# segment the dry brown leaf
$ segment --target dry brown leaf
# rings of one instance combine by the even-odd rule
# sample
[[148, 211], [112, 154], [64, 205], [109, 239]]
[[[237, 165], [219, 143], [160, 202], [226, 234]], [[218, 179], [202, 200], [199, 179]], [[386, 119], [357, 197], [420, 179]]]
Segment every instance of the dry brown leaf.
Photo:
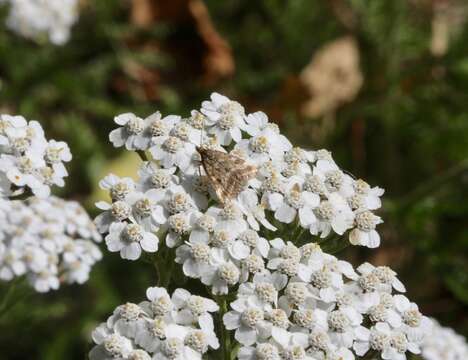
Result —
[[227, 77], [233, 74], [235, 70], [234, 60], [229, 45], [217, 32], [211, 19], [207, 8], [201, 0], [191, 0], [188, 4], [190, 12], [195, 20], [196, 27], [208, 50], [203, 60], [205, 69], [206, 70], [205, 79], [208, 83], [214, 82], [218, 78]]
[[154, 5], [152, 0], [133, 0], [131, 10], [131, 22], [136, 25], [142, 27], [146, 27], [150, 26], [153, 22], [155, 17], [154, 10]]
[[159, 21], [169, 22], [178, 26], [194, 29], [186, 34], [184, 38], [176, 38], [173, 43], [167, 45], [167, 50], [175, 57], [181, 71], [193, 71], [202, 75], [202, 80], [205, 84], [210, 85], [222, 78], [231, 76], [235, 70], [235, 64], [229, 44], [223, 39], [216, 29], [206, 6], [202, 0], [173, 0], [169, 1], [159, 0], [133, 0], [131, 18], [133, 23], [142, 27], [148, 27]]
[[300, 77], [303, 85], [307, 88], [310, 98], [304, 105], [302, 111], [304, 115], [314, 117], [328, 115], [335, 112], [337, 107], [354, 99], [362, 86], [363, 78], [359, 65], [359, 51], [355, 40], [351, 37], [344, 37], [327, 44], [322, 48], [318, 50], [312, 60], [303, 71]]

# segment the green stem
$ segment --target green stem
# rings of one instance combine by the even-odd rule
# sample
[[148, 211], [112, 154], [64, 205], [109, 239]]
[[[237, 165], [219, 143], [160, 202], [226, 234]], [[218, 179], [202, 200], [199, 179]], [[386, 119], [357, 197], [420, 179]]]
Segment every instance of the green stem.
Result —
[[144, 253], [142, 257], [141, 256], [142, 261], [146, 263], [151, 265], [155, 270], [157, 279], [156, 284], [158, 284], [159, 285], [161, 277], [158, 264], [158, 259], [157, 255], [154, 254]]
[[148, 161], [148, 158], [145, 152], [146, 151], [141, 150], [137, 150], [136, 153], [138, 154], [142, 161]]
[[366, 353], [362, 359], [365, 360], [373, 360], [379, 358], [379, 354], [378, 352], [374, 350], [370, 350], [370, 351]]
[[25, 277], [21, 277], [17, 278], [11, 282], [0, 306], [0, 318], [7, 314], [13, 307], [20, 303], [28, 297], [33, 291], [29, 286], [25, 287], [26, 286], [20, 286], [23, 284]]
[[223, 317], [226, 312], [227, 314], [227, 301], [225, 296], [220, 296], [216, 299], [219, 306], [219, 323], [218, 321], [219, 326], [220, 340], [221, 345], [220, 350], [222, 359], [227, 360], [231, 360], [231, 340], [229, 332], [225, 328], [223, 324]]
[[335, 254], [342, 251], [350, 245], [349, 241], [348, 241], [347, 237], [340, 236], [336, 234], [333, 235], [322, 240], [317, 242], [321, 247], [323, 250], [331, 254]]
[[8, 305], [10, 301], [10, 299], [13, 295], [15, 291], [17, 283], [18, 283], [18, 278], [14, 280], [9, 284], [9, 285], [5, 295], [4, 296], [2, 302], [0, 306], [0, 315], [3, 314], [4, 310]]
[[296, 217], [296, 219], [292, 225], [292, 230], [289, 226], [288, 228], [285, 235], [289, 235], [287, 237], [290, 241], [295, 242], [297, 239], [297, 235], [300, 230], [300, 226], [298, 221], [298, 217]]
[[236, 344], [231, 352], [230, 359], [231, 360], [233, 360], [237, 358], [237, 355], [241, 346], [240, 344]]
[[155, 270], [157, 279], [156, 284], [159, 286], [161, 282], [161, 273], [158, 262], [159, 262], [159, 258], [156, 253], [156, 255], [152, 256], [151, 260], [149, 261], [153, 266]]
[[400, 207], [404, 209], [405, 208], [410, 207], [421, 199], [434, 192], [440, 189], [441, 186], [455, 178], [457, 178], [464, 172], [468, 169], [468, 159], [465, 159], [447, 170], [443, 173], [438, 176], [434, 177], [418, 186], [414, 190], [407, 194], [400, 204]]
[[175, 261], [175, 259], [173, 255], [173, 251], [170, 250], [172, 249], [168, 249], [165, 255], [166, 256], [165, 267], [164, 265], [165, 271], [164, 277], [163, 279], [162, 286], [166, 288], [169, 284], [172, 276], [173, 268]]
[[160, 285], [161, 281], [162, 278], [160, 268], [159, 270], [159, 265], [157, 263], [157, 257], [156, 259], [153, 264], [154, 264], [154, 266], [157, 278], [157, 284]]
[[301, 227], [297, 234], [296, 235], [294, 241], [296, 243], [298, 243], [302, 236], [306, 230], [306, 229]]

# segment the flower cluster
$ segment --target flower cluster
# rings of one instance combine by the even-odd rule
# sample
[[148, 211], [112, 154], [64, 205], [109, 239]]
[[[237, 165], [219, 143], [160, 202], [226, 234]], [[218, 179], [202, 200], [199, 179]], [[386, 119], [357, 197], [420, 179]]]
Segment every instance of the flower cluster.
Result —
[[101, 237], [88, 215], [78, 203], [51, 196], [46, 199], [32, 197], [25, 201], [0, 200], [0, 279], [9, 281], [16, 277], [25, 276], [36, 291], [41, 292], [58, 289], [61, 282], [70, 283], [84, 283], [88, 279], [91, 268], [95, 262], [101, 259], [102, 255], [99, 249], [94, 242], [100, 241]]
[[[259, 254], [255, 244], [247, 245], [249, 235], [260, 230], [260, 226], [275, 232], [277, 226], [292, 225], [324, 238], [333, 233], [341, 235], [349, 230], [349, 240], [352, 244], [373, 247], [379, 246], [380, 238], [375, 227], [383, 221], [372, 212], [381, 206], [380, 197], [384, 191], [377, 187], [373, 188], [362, 180], [356, 180], [338, 168], [327, 150], [309, 151], [293, 147], [263, 112], [246, 115], [242, 105], [214, 92], [210, 101], [203, 102], [201, 111], [193, 111], [188, 119], [173, 115], [164, 117], [158, 112], [144, 119], [130, 113], [117, 116], [114, 120], [120, 127], [112, 131], [109, 137], [114, 146], [151, 154], [153, 161], [143, 162], [137, 182], [129, 178], [120, 178], [111, 174], [101, 181], [101, 187], [109, 191], [111, 202], [100, 202], [96, 205], [103, 211], [96, 220], [99, 230], [107, 234], [106, 241], [109, 251], [120, 251], [122, 258], [137, 260], [143, 251], [156, 252], [160, 238], [164, 238], [167, 246], [172, 248], [188, 242], [177, 250], [183, 263], [193, 248], [206, 252], [202, 262], [215, 266], [215, 273], [229, 273], [232, 278], [220, 281], [235, 284], [239, 277], [239, 262], [250, 255], [265, 256], [265, 249]], [[201, 173], [200, 156], [196, 149], [198, 145], [216, 149], [244, 159], [258, 168], [257, 175], [237, 197], [223, 207], [212, 202], [215, 197], [207, 175]], [[205, 283], [220, 282], [216, 279], [206, 279]]]
[[406, 351], [418, 354], [425, 335], [430, 327], [428, 318], [421, 315], [416, 304], [412, 303], [404, 296], [398, 293], [406, 290], [389, 267], [375, 267], [365, 262], [355, 271], [350, 264], [322, 251], [318, 245], [310, 243], [298, 248], [291, 244], [280, 243], [278, 255], [270, 260], [269, 267], [277, 269], [255, 274], [251, 280], [240, 285], [236, 300], [231, 303], [232, 310], [224, 315], [225, 328], [235, 331], [235, 339], [242, 345], [237, 357], [243, 360], [280, 359], [354, 359], [354, 355], [363, 356], [370, 350], [380, 353], [383, 359], [392, 360], [406, 359]]
[[138, 304], [128, 303], [117, 307], [112, 316], [93, 331], [92, 338], [97, 345], [92, 349], [89, 355], [90, 360], [118, 359], [141, 360], [159, 359], [164, 360], [200, 360], [209, 348], [216, 349], [220, 346], [215, 331], [211, 313], [218, 311], [218, 305], [212, 300], [191, 294], [183, 289], [178, 289], [170, 296], [165, 288], [157, 287], [151, 287], [146, 290], [147, 300]]
[[[110, 193], [110, 201], [96, 203], [102, 211], [95, 220], [98, 230], [103, 234], [109, 251], [118, 252], [123, 259], [137, 260], [143, 252], [154, 253], [161, 247], [175, 249], [174, 261], [180, 264], [186, 277], [200, 280], [219, 299], [232, 300], [229, 313], [222, 307], [225, 328], [232, 331], [241, 347], [236, 356], [243, 360], [287, 359], [349, 359], [367, 354], [369, 350], [380, 353], [384, 360], [404, 360], [406, 351], [418, 353], [429, 323], [416, 306], [400, 293], [406, 290], [390, 268], [363, 264], [355, 271], [352, 265], [322, 251], [319, 242], [326, 244], [341, 236], [343, 242], [374, 248], [381, 243], [375, 227], [383, 221], [373, 212], [381, 206], [383, 190], [356, 179], [341, 170], [327, 150], [309, 151], [294, 147], [262, 111], [247, 115], [240, 104], [214, 92], [210, 101], [203, 102], [200, 110], [193, 110], [188, 118], [172, 115], [164, 117], [158, 112], [144, 119], [128, 112], [114, 118], [119, 127], [108, 135], [114, 146], [138, 152], [143, 161], [136, 180], [109, 174], [99, 185]], [[116, 329], [112, 320], [99, 328], [95, 359], [106, 359], [112, 356], [128, 359], [132, 351], [149, 353], [166, 348], [168, 334], [151, 343], [155, 348], [135, 349], [135, 344], [141, 346], [134, 331], [129, 335]], [[135, 321], [151, 316], [143, 307], [132, 306]], [[240, 190], [223, 193], [220, 184], [232, 185], [217, 176], [231, 179]], [[163, 351], [159, 358], [186, 359], [180, 350], [172, 357]], [[243, 167], [256, 170], [253, 178], [242, 177]], [[187, 331], [180, 330], [178, 344], [185, 344]], [[220, 169], [206, 167], [209, 149], [212, 164]], [[218, 163], [232, 160], [232, 168]], [[160, 257], [152, 257], [158, 266]], [[174, 251], [165, 251], [165, 256], [170, 256]], [[104, 339], [112, 335], [110, 343]]]
[[431, 323], [431, 329], [430, 333], [426, 338], [422, 346], [422, 357], [426, 360], [457, 360], [468, 359], [468, 344], [465, 338], [457, 333], [451, 328], [443, 327], [434, 319], [430, 319]]
[[[43, 292], [59, 288], [61, 282], [72, 283], [83, 283], [88, 279], [91, 268], [102, 256], [100, 249], [93, 243], [101, 241], [101, 236], [86, 212], [77, 202], [63, 200], [50, 195], [52, 185], [62, 186], [68, 173], [63, 163], [71, 160], [72, 156], [68, 146], [64, 141], [46, 140], [42, 126], [36, 121], [28, 121], [21, 116], [0, 115], [0, 279], [7, 281], [25, 275], [36, 291]], [[17, 195], [30, 194], [36, 195], [23, 200], [13, 200]]]
[[37, 121], [28, 121], [21, 116], [0, 115], [0, 198], [9, 196], [27, 189], [31, 190], [34, 195], [43, 198], [50, 195], [50, 187], [54, 185], [64, 186], [64, 179], [68, 174], [63, 162], [69, 162], [72, 157], [68, 146], [65, 142], [52, 140], [47, 141], [41, 126]]
[[70, 29], [76, 21], [78, 17], [78, 0], [2, 0], [0, 3], [4, 2], [10, 6], [9, 13], [6, 22], [7, 27], [24, 37], [40, 41], [48, 38], [50, 42], [56, 45], [63, 45], [68, 41], [70, 34]]

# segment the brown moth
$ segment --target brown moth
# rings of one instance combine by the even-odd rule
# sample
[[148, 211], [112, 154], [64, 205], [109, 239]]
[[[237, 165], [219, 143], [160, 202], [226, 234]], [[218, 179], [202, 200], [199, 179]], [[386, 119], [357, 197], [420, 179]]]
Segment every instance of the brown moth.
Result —
[[237, 156], [229, 154], [202, 146], [198, 146], [197, 150], [201, 157], [201, 163], [205, 171], [211, 187], [215, 192], [220, 202], [224, 205], [230, 200], [236, 198], [241, 191], [247, 186], [248, 181], [256, 176], [257, 171], [257, 167], [247, 164], [245, 160]]

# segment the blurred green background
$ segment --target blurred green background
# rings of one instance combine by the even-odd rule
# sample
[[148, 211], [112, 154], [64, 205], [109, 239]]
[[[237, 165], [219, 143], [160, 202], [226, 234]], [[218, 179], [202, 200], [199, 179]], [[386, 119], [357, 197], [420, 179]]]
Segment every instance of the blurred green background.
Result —
[[[97, 188], [98, 180], [109, 172], [133, 175], [138, 159], [118, 149], [113, 149], [107, 138], [116, 114], [129, 111], [145, 117], [155, 111], [186, 115], [213, 91], [218, 91], [241, 102], [249, 112], [264, 110], [296, 144], [312, 149], [326, 148], [332, 151], [339, 165], [353, 174], [386, 189], [381, 215], [386, 222], [379, 227], [384, 242], [378, 250], [348, 249], [339, 255], [357, 264], [365, 261], [392, 266], [407, 286], [410, 297], [419, 304], [423, 312], [468, 336], [468, 200], [468, 47], [468, 6], [464, 0], [296, 0], [292, 1], [272, 0], [242, 1], [237, 0], [137, 0], [129, 1], [82, 1], [79, 22], [73, 27], [71, 40], [65, 46], [57, 47], [25, 40], [8, 31], [3, 24], [7, 9], [0, 9], [0, 112], [20, 114], [40, 121], [46, 128], [47, 137], [68, 141], [74, 157], [66, 187], [57, 194], [80, 201], [95, 216], [94, 201], [101, 196]], [[0, 359], [83, 359], [90, 348], [89, 332], [121, 303], [141, 301], [154, 275], [149, 264], [122, 260], [103, 248], [104, 259], [93, 268], [90, 281], [82, 286], [64, 286], [57, 292], [29, 297], [0, 322]], [[0, 292], [7, 290], [5, 284], [0, 284]]]

